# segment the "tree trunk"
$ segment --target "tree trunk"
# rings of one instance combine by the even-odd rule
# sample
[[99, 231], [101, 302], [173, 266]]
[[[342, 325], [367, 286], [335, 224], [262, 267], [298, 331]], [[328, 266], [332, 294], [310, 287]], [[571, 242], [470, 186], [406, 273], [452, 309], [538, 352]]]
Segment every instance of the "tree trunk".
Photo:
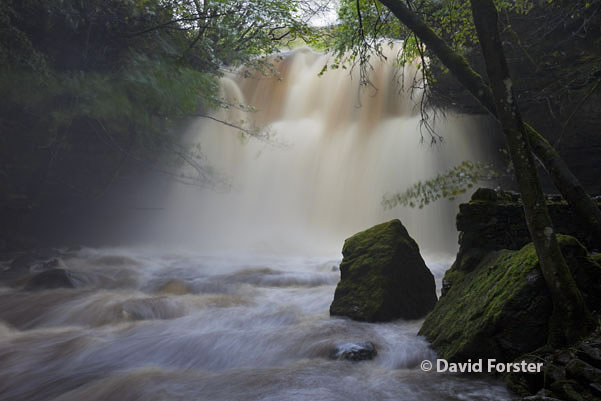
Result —
[[528, 138], [533, 152], [544, 166], [546, 170], [552, 178], [555, 186], [566, 200], [582, 221], [589, 229], [589, 235], [595, 238], [601, 238], [601, 211], [597, 205], [588, 194], [557, 152], [549, 142], [539, 133], [528, 124], [524, 124], [527, 131]]
[[539, 259], [539, 263], [553, 302], [553, 314], [551, 319], [550, 342], [557, 344], [565, 344], [581, 338], [592, 326], [592, 320], [558, 245], [541, 187], [534, 158], [531, 151], [527, 132], [522, 122], [518, 105], [513, 92], [512, 83], [502, 46], [497, 24], [497, 10], [492, 0], [471, 0], [472, 13], [483, 54], [497, 112], [498, 119], [503, 127], [521, 194], [528, 228]]
[[[491, 89], [484, 81], [481, 76], [470, 67], [466, 59], [451, 48], [426, 24], [422, 21], [400, 0], [379, 0], [384, 5], [390, 9], [395, 16], [424, 42], [429, 50], [438, 57], [441, 61], [458, 80], [483, 107], [498, 120], [495, 103]], [[556, 187], [583, 222], [589, 225], [591, 234], [601, 237], [601, 211], [563, 161], [552, 146], [535, 130], [530, 126], [526, 124], [526, 133], [531, 145], [531, 149], [550, 175]]]

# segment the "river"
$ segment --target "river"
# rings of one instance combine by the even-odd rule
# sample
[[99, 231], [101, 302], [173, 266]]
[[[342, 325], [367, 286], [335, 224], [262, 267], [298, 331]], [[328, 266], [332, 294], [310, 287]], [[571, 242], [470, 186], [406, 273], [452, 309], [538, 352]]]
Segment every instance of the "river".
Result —
[[[473, 375], [457, 375], [420, 371], [419, 362], [435, 357], [425, 340], [416, 336], [421, 321], [399, 321], [377, 324], [357, 322], [344, 318], [330, 317], [328, 311], [339, 276], [339, 258], [264, 256], [256, 254], [201, 254], [178, 251], [160, 251], [155, 248], [111, 248], [107, 249], [84, 249], [64, 257], [63, 263], [71, 272], [77, 288], [27, 292], [4, 288], [0, 295], [0, 401], [188, 400], [361, 400], [506, 400], [510, 395], [501, 383]], [[357, 362], [329, 359], [332, 348], [359, 341], [371, 341], [379, 352], [373, 360]], [[438, 280], [450, 261], [426, 261]]]

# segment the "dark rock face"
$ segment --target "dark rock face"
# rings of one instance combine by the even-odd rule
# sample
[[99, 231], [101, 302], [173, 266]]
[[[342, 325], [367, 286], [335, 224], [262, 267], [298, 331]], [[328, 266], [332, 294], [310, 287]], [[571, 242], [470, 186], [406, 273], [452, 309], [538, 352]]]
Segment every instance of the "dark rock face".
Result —
[[[503, 249], [518, 250], [531, 241], [526, 224], [521, 202], [518, 194], [506, 191], [496, 191], [485, 188], [480, 188], [474, 193], [470, 202], [460, 205], [460, 211], [456, 219], [457, 228], [460, 233], [459, 240], [460, 249], [453, 267], [469, 272], [488, 252]], [[594, 236], [590, 233], [587, 226], [578, 220], [567, 204], [559, 198], [551, 196], [547, 199], [549, 210], [556, 232], [569, 235], [575, 237], [590, 250], [601, 249], [601, 239]]]
[[419, 248], [400, 221], [396, 219], [370, 228], [347, 239], [342, 250], [343, 260], [340, 266], [341, 278], [336, 289], [333, 302], [330, 307], [330, 314], [350, 317], [355, 320], [374, 322], [398, 319], [417, 319], [422, 317], [433, 308], [437, 301], [434, 278], [419, 253]]
[[[518, 251], [504, 250], [490, 252], [469, 269], [459, 269], [456, 264], [444, 276], [451, 284], [432, 312], [427, 317], [419, 333], [427, 338], [440, 357], [452, 361], [464, 361], [470, 358], [494, 358], [500, 361], [510, 361], [523, 354], [533, 351], [546, 343], [548, 332], [548, 320], [552, 311], [552, 303], [544, 280], [538, 266], [538, 258], [531, 242]], [[601, 286], [601, 267], [590, 258], [585, 248], [573, 237], [558, 234], [558, 242], [589, 308], [593, 310], [601, 310], [601, 298], [598, 290]]]
[[523, 373], [507, 375], [504, 380], [515, 393], [522, 395], [537, 394], [536, 396], [523, 398], [522, 400], [530, 400], [536, 397], [548, 397], [547, 399], [575, 401], [601, 400], [601, 336], [596, 332], [570, 348], [553, 351], [542, 351], [526, 356], [525, 360], [543, 362], [543, 370], [538, 373]]
[[69, 272], [63, 269], [51, 269], [42, 272], [32, 277], [27, 283], [24, 288], [24, 290], [29, 291], [60, 288], [74, 288], [74, 286], [71, 275]]
[[355, 362], [373, 359], [377, 354], [374, 344], [368, 341], [355, 343], [346, 343], [337, 345], [334, 349], [332, 349], [329, 355], [331, 359], [343, 360], [347, 360]]

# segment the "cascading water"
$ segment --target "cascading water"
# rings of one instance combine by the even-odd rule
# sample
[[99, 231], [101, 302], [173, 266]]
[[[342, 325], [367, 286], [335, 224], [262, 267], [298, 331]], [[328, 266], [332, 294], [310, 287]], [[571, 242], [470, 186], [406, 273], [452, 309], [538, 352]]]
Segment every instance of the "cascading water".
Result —
[[[442, 200], [421, 210], [407, 208], [385, 210], [381, 204], [383, 194], [397, 192], [420, 180], [432, 178], [438, 173], [465, 160], [491, 160], [490, 150], [483, 120], [450, 114], [435, 123], [435, 130], [445, 138], [437, 146], [420, 140], [420, 110], [421, 90], [411, 90], [417, 71], [408, 65], [403, 71], [390, 61], [374, 59], [373, 86], [360, 90], [357, 70], [351, 75], [344, 69], [329, 71], [317, 77], [328, 57], [305, 48], [289, 54], [275, 66], [280, 75], [265, 77], [259, 75], [246, 79], [236, 76], [223, 78], [223, 95], [231, 103], [250, 104], [258, 110], [255, 114], [233, 109], [220, 112], [217, 118], [234, 123], [250, 119], [272, 132], [271, 143], [251, 139], [243, 140], [235, 129], [213, 121], [200, 120], [190, 128], [189, 140], [200, 144], [209, 164], [231, 181], [231, 190], [225, 192], [178, 187], [174, 192], [171, 205], [172, 212], [159, 226], [170, 229], [168, 237], [187, 241], [206, 249], [260, 249], [267, 252], [306, 253], [307, 249], [332, 255], [339, 253], [344, 238], [373, 225], [394, 218], [400, 218], [421, 247], [431, 252], [453, 253], [456, 248], [456, 233], [454, 225], [457, 204]], [[388, 59], [393, 59], [395, 49], [389, 50]]]
[[[444, 146], [420, 145], [416, 104], [394, 84], [396, 67], [377, 61], [373, 78], [378, 93], [365, 91], [358, 97], [357, 76], [351, 81], [346, 71], [334, 71], [317, 78], [325, 57], [304, 49], [291, 53], [276, 65], [282, 79], [228, 77], [222, 81], [226, 98], [258, 107], [252, 117], [257, 124], [269, 124], [274, 135], [271, 142], [244, 140], [221, 125], [201, 120], [190, 129], [189, 142], [200, 142], [208, 163], [231, 181], [231, 191], [215, 191], [178, 186], [173, 189], [167, 211], [151, 236], [171, 239], [188, 252], [165, 247], [90, 249], [63, 253], [62, 262], [75, 288], [26, 292], [18, 289], [25, 278], [15, 278], [8, 287], [0, 287], [0, 401], [135, 400], [499, 400], [510, 399], [502, 385], [480, 378], [421, 372], [419, 361], [435, 358], [427, 343], [416, 335], [420, 321], [371, 324], [330, 317], [328, 311], [338, 279], [339, 250], [348, 235], [389, 218], [400, 217], [419, 244], [429, 267], [439, 280], [450, 261], [436, 262], [433, 253], [451, 253], [457, 236], [453, 229], [454, 205], [446, 204], [429, 206], [423, 210], [383, 210], [379, 202], [386, 191], [394, 191], [456, 163], [485, 156], [477, 120], [451, 115], [439, 129], [445, 136]], [[333, 348], [370, 340], [379, 352], [373, 361], [356, 362], [329, 359]], [[216, 117], [233, 122], [250, 117], [235, 108]], [[405, 70], [406, 86], [410, 81], [411, 70]]]

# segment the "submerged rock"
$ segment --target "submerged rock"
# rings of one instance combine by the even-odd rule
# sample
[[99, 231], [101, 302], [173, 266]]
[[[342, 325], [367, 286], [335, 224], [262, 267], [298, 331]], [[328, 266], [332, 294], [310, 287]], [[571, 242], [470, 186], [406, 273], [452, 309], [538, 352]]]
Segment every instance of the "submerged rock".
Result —
[[330, 307], [330, 314], [350, 317], [355, 320], [374, 322], [398, 319], [417, 319], [422, 317], [433, 308], [437, 301], [434, 278], [420, 255], [418, 246], [398, 219], [374, 226], [347, 239], [342, 250], [343, 258], [340, 268], [341, 279], [337, 286], [333, 301]]
[[337, 345], [334, 349], [331, 350], [329, 355], [331, 359], [355, 361], [371, 360], [377, 355], [377, 351], [373, 343], [366, 341], [365, 342], [353, 343], [345, 343]]
[[[426, 319], [419, 333], [426, 337], [440, 357], [452, 361], [463, 361], [469, 358], [494, 358], [500, 361], [510, 361], [521, 355], [534, 350], [546, 343], [548, 332], [548, 321], [552, 311], [552, 304], [545, 282], [538, 265], [538, 258], [531, 242], [518, 251], [502, 250], [489, 253], [471, 269], [466, 270], [456, 265], [446, 272], [444, 279], [450, 283], [446, 292]], [[601, 309], [601, 297], [598, 290], [601, 286], [601, 267], [589, 257], [586, 250], [576, 238], [558, 234], [558, 242], [589, 308], [594, 311]]]
[[60, 288], [74, 288], [74, 286], [71, 275], [69, 272], [63, 269], [50, 269], [37, 274], [30, 279], [25, 286], [23, 290], [31, 291]]

